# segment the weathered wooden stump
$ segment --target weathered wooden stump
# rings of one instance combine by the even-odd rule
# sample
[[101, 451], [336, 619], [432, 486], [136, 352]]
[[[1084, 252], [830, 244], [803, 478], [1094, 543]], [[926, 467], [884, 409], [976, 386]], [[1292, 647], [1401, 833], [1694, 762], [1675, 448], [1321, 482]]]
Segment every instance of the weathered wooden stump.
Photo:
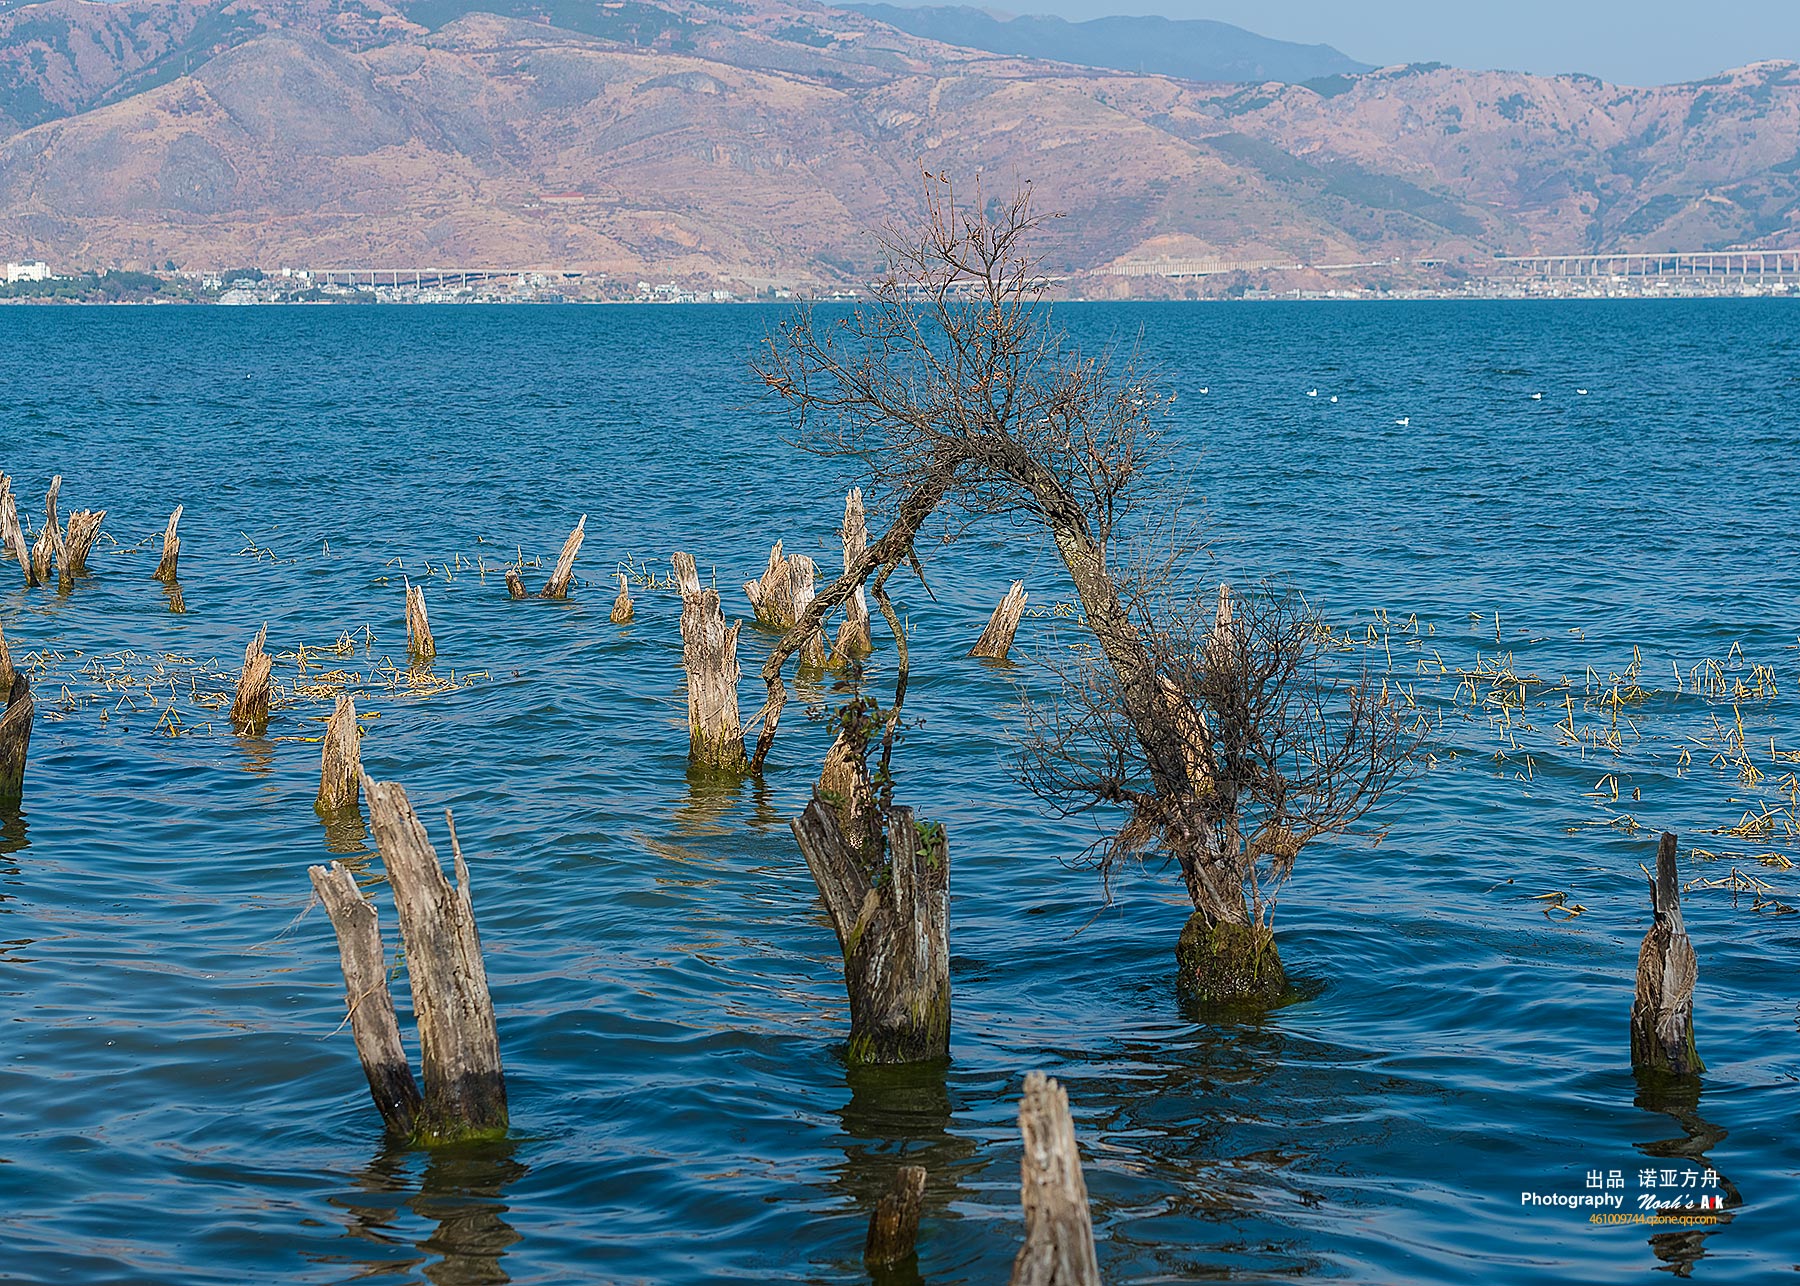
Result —
[[879, 1198], [868, 1229], [864, 1255], [865, 1265], [871, 1268], [884, 1268], [903, 1263], [914, 1257], [927, 1174], [923, 1167], [909, 1165], [898, 1167], [890, 1190]]
[[68, 519], [60, 572], [62, 577], [71, 577], [86, 571], [86, 559], [99, 534], [106, 512], [79, 510], [71, 513]]
[[406, 580], [405, 599], [405, 616], [408, 639], [408, 651], [412, 666], [416, 668], [429, 668], [435, 657], [435, 645], [430, 628], [422, 586], [413, 586]]
[[264, 650], [266, 623], [247, 645], [243, 664], [230, 713], [233, 729], [242, 734], [260, 735], [266, 730], [270, 709], [272, 657]]
[[[309, 870], [338, 931], [353, 1027], [374, 1099], [391, 1132], [419, 1143], [433, 1144], [504, 1136], [509, 1120], [495, 1018], [471, 900], [469, 876], [450, 815], [446, 810], [456, 883], [447, 881], [436, 853], [400, 784], [374, 782], [364, 773], [361, 784], [376, 842], [394, 892], [421, 1050], [423, 1093], [413, 1090], [385, 982], [385, 962], [373, 911], [340, 865]], [[356, 1023], [358, 1010], [372, 998], [377, 1002], [366, 1029]], [[332, 908], [334, 897], [347, 911], [342, 921]], [[338, 888], [329, 898], [324, 886], [334, 881]], [[356, 940], [346, 945], [346, 924]]]
[[585, 525], [585, 515], [582, 516], [565, 541], [552, 574], [541, 593], [541, 598], [559, 600], [566, 598], [577, 554], [584, 539]]
[[619, 589], [609, 616], [613, 623], [622, 624], [630, 622], [634, 616], [634, 602], [629, 595], [627, 576], [622, 572], [617, 574]]
[[1021, 581], [1013, 581], [1007, 594], [996, 607], [985, 629], [968, 654], [969, 656], [999, 660], [1007, 659], [1028, 598]]
[[[812, 559], [804, 555], [783, 556], [781, 541], [773, 546], [764, 575], [758, 581], [745, 582], [744, 589], [752, 604], [755, 618], [759, 623], [785, 632], [799, 622], [816, 596], [817, 569]], [[824, 668], [827, 662], [822, 631], [814, 631], [799, 651], [799, 664], [816, 669]]]
[[16, 808], [22, 796], [22, 787], [35, 708], [28, 674], [14, 666], [3, 633], [0, 633], [0, 697], [5, 701], [0, 707], [0, 808]]
[[19, 563], [28, 587], [39, 583], [34, 576], [31, 554], [18, 518], [15, 500], [11, 488], [11, 478], [0, 472], [0, 545]]
[[1099, 1286], [1100, 1281], [1087, 1194], [1066, 1093], [1060, 1085], [1038, 1071], [1026, 1075], [1019, 1116], [1023, 1145], [1021, 1192], [1026, 1228], [1025, 1243], [1014, 1262], [1011, 1286]]
[[1691, 1000], [1697, 977], [1697, 958], [1683, 923], [1676, 859], [1677, 836], [1663, 831], [1659, 841], [1656, 873], [1649, 886], [1654, 919], [1639, 950], [1635, 996], [1630, 1021], [1631, 1060], [1635, 1068], [1686, 1076], [1705, 1071], [1696, 1049]]
[[517, 600], [525, 599], [528, 594], [518, 567], [507, 567], [505, 574], [505, 582], [510, 598]]
[[735, 653], [740, 623], [726, 628], [717, 590], [701, 587], [692, 556], [677, 551], [672, 558], [675, 576], [684, 601], [680, 621], [686, 677], [690, 731], [690, 763], [741, 772], [746, 765], [737, 689], [740, 672]]
[[178, 504], [170, 517], [164, 533], [161, 557], [152, 578], [170, 585], [178, 582], [178, 564], [180, 545], [177, 528], [184, 506]]
[[354, 702], [349, 693], [339, 692], [337, 696], [334, 711], [327, 724], [322, 743], [320, 785], [315, 803], [316, 811], [322, 814], [334, 814], [354, 806], [357, 802], [361, 777], [359, 733]]
[[391, 1136], [408, 1141], [413, 1137], [423, 1102], [406, 1056], [388, 980], [388, 971], [375, 908], [358, 888], [352, 871], [335, 861], [328, 867], [310, 866], [308, 876], [336, 931], [351, 1029], [373, 1100]]
[[812, 801], [791, 824], [799, 846], [821, 892], [840, 944], [852, 1019], [848, 1055], [851, 1064], [889, 1064], [948, 1059], [951, 1010], [948, 941], [948, 848], [942, 826], [915, 821], [911, 808], [891, 807], [884, 814], [869, 784], [865, 742], [858, 747], [841, 734], [829, 755]]
[[47, 584], [53, 564], [60, 563], [63, 556], [63, 539], [57, 505], [61, 482], [60, 474], [52, 478], [46, 499], [46, 522], [31, 550], [30, 561], [30, 575], [34, 584]]
[[[864, 587], [858, 583], [845, 605], [845, 618], [841, 624], [829, 658], [831, 666], [839, 667], [868, 656], [872, 651], [869, 609]], [[855, 487], [848, 493], [843, 523], [840, 531], [846, 575], [867, 551], [867, 529], [861, 489]]]

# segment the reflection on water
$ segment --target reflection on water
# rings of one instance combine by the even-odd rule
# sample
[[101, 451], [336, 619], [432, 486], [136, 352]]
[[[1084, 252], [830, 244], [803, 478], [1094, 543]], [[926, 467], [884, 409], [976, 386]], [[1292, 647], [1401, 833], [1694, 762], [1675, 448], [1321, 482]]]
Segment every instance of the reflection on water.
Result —
[[[951, 1210], [962, 1179], [980, 1168], [978, 1140], [950, 1132], [955, 1106], [946, 1078], [945, 1064], [851, 1069], [846, 1073], [851, 1096], [839, 1113], [844, 1137], [844, 1162], [835, 1168], [833, 1187], [850, 1199], [861, 1223], [866, 1224], [881, 1196], [890, 1190], [901, 1165], [923, 1166], [927, 1173], [920, 1236], [923, 1241], [932, 1222], [955, 1217]], [[921, 1281], [916, 1260], [875, 1271], [875, 1283], [904, 1286]]]
[[1727, 1130], [1705, 1119], [1698, 1110], [1703, 1086], [1699, 1076], [1678, 1077], [1647, 1070], [1638, 1070], [1635, 1104], [1647, 1112], [1668, 1116], [1682, 1131], [1678, 1137], [1640, 1142], [1635, 1146], [1648, 1158], [1680, 1158], [1690, 1163], [1689, 1169], [1711, 1170], [1718, 1174], [1718, 1186], [1682, 1193], [1689, 1199], [1716, 1192], [1725, 1198], [1725, 1209], [1719, 1212], [1715, 1224], [1676, 1227], [1649, 1235], [1649, 1244], [1657, 1259], [1676, 1277], [1691, 1277], [1694, 1265], [1707, 1255], [1706, 1240], [1718, 1234], [1733, 1221], [1735, 1209], [1743, 1203], [1738, 1188], [1709, 1160], [1707, 1153], [1726, 1140]]
[[164, 590], [170, 613], [179, 615], [187, 612], [184, 595], [181, 587], [178, 582], [171, 582], [164, 585]]
[[[337, 810], [319, 811], [318, 815], [325, 832], [325, 844], [327, 851], [335, 855], [368, 857], [371, 851], [367, 844], [367, 832], [360, 805], [354, 802]], [[346, 862], [355, 869], [360, 863]]]
[[[382, 1149], [355, 1177], [360, 1192], [340, 1199], [351, 1216], [346, 1228], [351, 1236], [389, 1246], [411, 1245], [420, 1255], [371, 1264], [368, 1275], [390, 1275], [397, 1269], [413, 1269], [438, 1286], [494, 1286], [511, 1280], [500, 1261], [523, 1237], [504, 1217], [510, 1207], [504, 1199], [506, 1190], [525, 1176], [529, 1168], [516, 1158], [516, 1143], [504, 1141], [442, 1148], [423, 1153], [390, 1146]], [[416, 1240], [399, 1226], [403, 1209], [432, 1225], [430, 1232]], [[423, 1156], [423, 1169], [415, 1190], [410, 1177]]]
[[676, 833], [685, 836], [722, 836], [730, 833], [736, 821], [735, 815], [744, 789], [744, 781], [739, 775], [689, 764], [686, 775], [687, 790], [684, 801], [674, 809], [673, 820]]

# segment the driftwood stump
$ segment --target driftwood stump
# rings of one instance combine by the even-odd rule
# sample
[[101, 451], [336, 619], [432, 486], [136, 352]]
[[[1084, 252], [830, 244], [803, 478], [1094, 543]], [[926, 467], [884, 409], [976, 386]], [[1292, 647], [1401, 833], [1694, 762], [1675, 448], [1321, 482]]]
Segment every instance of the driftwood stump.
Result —
[[66, 578], [85, 572], [87, 556], [98, 536], [106, 511], [102, 510], [97, 512], [83, 510], [72, 512], [68, 519], [60, 575]]
[[3, 633], [0, 633], [0, 724], [0, 808], [16, 808], [22, 796], [22, 786], [35, 708], [28, 674], [14, 667]]
[[1026, 1228], [1025, 1243], [1014, 1262], [1011, 1286], [1099, 1286], [1100, 1280], [1087, 1194], [1066, 1093], [1058, 1083], [1037, 1071], [1027, 1074], [1018, 1118], [1024, 1143], [1021, 1189]]
[[310, 866], [310, 880], [336, 931], [351, 1029], [373, 1100], [391, 1136], [408, 1141], [413, 1137], [423, 1102], [405, 1053], [388, 979], [388, 971], [375, 908], [358, 888], [351, 870], [334, 861], [328, 867]]
[[406, 580], [405, 599], [405, 616], [408, 639], [408, 651], [412, 666], [416, 668], [428, 668], [435, 657], [435, 645], [430, 628], [422, 587], [412, 585]]
[[634, 602], [629, 595], [627, 576], [622, 572], [617, 574], [619, 589], [609, 616], [613, 623], [622, 624], [630, 622], [635, 615]]
[[740, 623], [726, 628], [717, 590], [701, 588], [692, 556], [677, 551], [672, 558], [675, 576], [684, 601], [680, 621], [686, 677], [690, 731], [690, 763], [740, 772], [746, 765], [737, 689], [740, 673], [736, 652]]
[[[832, 666], [839, 667], [868, 656], [872, 651], [869, 609], [864, 587], [858, 583], [845, 605], [845, 617], [840, 626], [829, 660]], [[861, 489], [855, 488], [848, 493], [843, 523], [840, 531], [846, 575], [867, 551], [867, 529]]]
[[[745, 582], [744, 589], [752, 604], [755, 618], [759, 623], [784, 632], [792, 628], [805, 614], [816, 595], [817, 568], [812, 559], [804, 555], [784, 556], [782, 542], [778, 541], [772, 548], [764, 574], [758, 581]], [[823, 669], [827, 661], [822, 630], [810, 636], [799, 652], [799, 665]]]
[[400, 784], [375, 782], [365, 774], [360, 779], [375, 839], [394, 892], [421, 1048], [423, 1092], [413, 1131], [415, 1140], [431, 1143], [505, 1135], [508, 1111], [493, 1008], [472, 905], [468, 872], [448, 810], [446, 816], [454, 863], [455, 887], [446, 879], [435, 850]]
[[505, 574], [505, 582], [510, 598], [517, 600], [524, 599], [529, 596], [518, 568], [514, 567], [507, 567]]
[[582, 515], [577, 524], [565, 541], [552, 574], [541, 593], [541, 598], [559, 600], [566, 598], [577, 554], [584, 539], [585, 525], [585, 515]]
[[52, 478], [46, 499], [46, 522], [31, 550], [30, 574], [35, 584], [47, 584], [53, 563], [60, 563], [63, 556], [63, 540], [57, 505], [61, 482], [60, 474]]
[[1007, 659], [1028, 598], [1021, 581], [1013, 581], [1005, 598], [996, 606], [985, 629], [968, 654], [969, 656], [999, 660]]
[[28, 587], [40, 583], [34, 576], [31, 553], [26, 541], [24, 532], [18, 518], [15, 500], [11, 488], [11, 479], [6, 475], [0, 472], [0, 542], [8, 553], [19, 563]]
[[1659, 840], [1656, 873], [1649, 886], [1654, 920], [1642, 943], [1638, 959], [1636, 989], [1630, 1024], [1631, 1059], [1634, 1067], [1685, 1076], [1705, 1071], [1696, 1049], [1691, 1000], [1697, 977], [1697, 958], [1682, 919], [1676, 857], [1677, 837], [1664, 831]]
[[178, 562], [180, 546], [177, 528], [184, 507], [178, 504], [170, 517], [163, 536], [162, 554], [152, 579], [171, 584], [178, 582]]
[[914, 1257], [927, 1174], [923, 1167], [909, 1165], [898, 1167], [891, 1189], [880, 1197], [870, 1222], [864, 1252], [865, 1265], [871, 1268], [882, 1268], [900, 1264]]
[[355, 805], [359, 794], [361, 770], [358, 726], [353, 698], [347, 693], [341, 692], [337, 694], [334, 711], [327, 724], [322, 743], [320, 785], [315, 803], [316, 811], [322, 814], [336, 813]]
[[272, 659], [264, 649], [266, 623], [246, 647], [244, 662], [230, 712], [233, 729], [242, 734], [260, 735], [266, 730], [270, 708]]
[[851, 1064], [891, 1064], [948, 1059], [951, 1010], [948, 941], [948, 852], [943, 827], [915, 821], [911, 808], [891, 807], [884, 814], [870, 787], [865, 747], [851, 744], [842, 733], [830, 752], [812, 801], [790, 825], [823, 897], [840, 944], [852, 1020], [848, 1054]]

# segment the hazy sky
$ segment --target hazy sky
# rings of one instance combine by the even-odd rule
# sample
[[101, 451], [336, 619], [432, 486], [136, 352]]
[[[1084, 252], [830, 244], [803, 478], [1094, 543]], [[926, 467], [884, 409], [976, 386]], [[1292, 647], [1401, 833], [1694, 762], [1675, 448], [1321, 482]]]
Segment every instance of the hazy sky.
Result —
[[1283, 40], [1331, 44], [1353, 58], [1374, 64], [1438, 61], [1469, 68], [1501, 68], [1541, 73], [1584, 72], [1623, 84], [1648, 85], [1703, 78], [1730, 67], [1772, 58], [1800, 61], [1800, 0], [1506, 0], [1173, 0], [1132, 0], [1110, 5], [1094, 0], [1011, 0], [1007, 3], [960, 2], [1012, 13], [1049, 13], [1075, 20], [1124, 13], [1217, 19]]

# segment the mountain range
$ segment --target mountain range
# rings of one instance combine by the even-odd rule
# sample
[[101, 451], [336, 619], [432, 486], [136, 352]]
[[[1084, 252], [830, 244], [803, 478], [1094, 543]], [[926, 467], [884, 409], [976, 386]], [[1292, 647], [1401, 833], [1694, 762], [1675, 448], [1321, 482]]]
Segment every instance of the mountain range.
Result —
[[1635, 90], [1580, 76], [1543, 77], [1428, 65], [1331, 72], [1295, 83], [1262, 71], [1299, 75], [1294, 46], [1264, 52], [1252, 83], [1200, 80], [1159, 68], [1107, 67], [984, 49], [902, 29], [888, 10], [839, 8], [797, 0], [378, 0], [51, 0], [0, 11], [0, 258], [45, 258], [60, 266], [541, 267], [761, 285], [857, 282], [878, 266], [870, 231], [918, 210], [922, 165], [994, 194], [1031, 181], [1040, 208], [1057, 212], [1040, 241], [1050, 271], [1081, 276], [1183, 259], [1242, 265], [1431, 259], [1471, 266], [1496, 253], [1800, 245], [1800, 66], [1763, 62], [1694, 84]]

